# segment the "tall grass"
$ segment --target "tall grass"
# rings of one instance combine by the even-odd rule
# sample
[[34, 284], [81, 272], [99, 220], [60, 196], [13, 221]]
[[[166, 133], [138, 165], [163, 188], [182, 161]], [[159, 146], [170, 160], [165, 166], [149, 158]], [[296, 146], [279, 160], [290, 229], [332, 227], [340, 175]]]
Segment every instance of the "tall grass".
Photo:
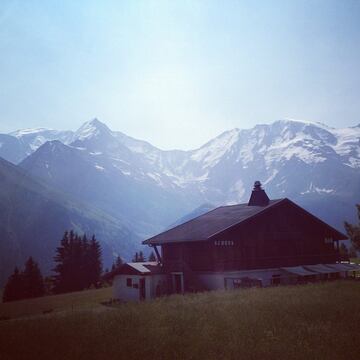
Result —
[[163, 298], [151, 302], [126, 304], [110, 307], [98, 307], [81, 309], [0, 322], [0, 359], [204, 359], [359, 359], [360, 331], [360, 282], [350, 281], [337, 282], [302, 286], [215, 292]]

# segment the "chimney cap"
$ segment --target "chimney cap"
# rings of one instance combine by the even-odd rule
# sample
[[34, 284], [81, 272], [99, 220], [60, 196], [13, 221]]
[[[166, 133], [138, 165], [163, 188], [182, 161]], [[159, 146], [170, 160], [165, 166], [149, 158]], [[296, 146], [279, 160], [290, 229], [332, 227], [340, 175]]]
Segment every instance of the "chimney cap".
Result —
[[251, 196], [248, 203], [248, 206], [265, 206], [269, 205], [270, 200], [265, 191], [262, 189], [261, 182], [257, 180], [257, 181], [254, 182], [254, 188], [253, 188]]
[[260, 181], [258, 180], [254, 182], [254, 190], [260, 190], [262, 189], [262, 185]]

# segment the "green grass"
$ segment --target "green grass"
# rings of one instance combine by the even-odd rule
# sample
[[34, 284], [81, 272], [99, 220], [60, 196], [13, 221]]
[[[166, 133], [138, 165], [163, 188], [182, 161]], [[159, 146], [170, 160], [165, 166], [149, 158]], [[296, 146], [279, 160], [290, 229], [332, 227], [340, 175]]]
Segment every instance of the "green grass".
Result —
[[68, 294], [64, 294], [53, 296], [47, 296], [43, 297], [4, 303], [0, 303], [0, 319], [4, 317], [9, 317], [12, 319], [27, 316], [32, 316], [44, 313], [42, 312], [51, 310], [54, 312], [69, 310], [71, 311], [97, 308], [101, 307], [100, 303], [111, 298], [112, 292], [112, 288], [106, 288], [76, 292]]
[[[91, 301], [84, 307], [79, 306], [74, 310], [65, 310], [46, 315], [42, 314], [0, 322], [0, 359], [88, 359], [259, 359], [359, 359], [360, 334], [360, 281], [344, 281], [300, 286], [216, 292], [168, 297], [149, 302], [121, 304], [114, 307], [100, 306]], [[73, 295], [69, 294], [62, 298], [69, 304]], [[89, 291], [88, 297], [93, 297]]]

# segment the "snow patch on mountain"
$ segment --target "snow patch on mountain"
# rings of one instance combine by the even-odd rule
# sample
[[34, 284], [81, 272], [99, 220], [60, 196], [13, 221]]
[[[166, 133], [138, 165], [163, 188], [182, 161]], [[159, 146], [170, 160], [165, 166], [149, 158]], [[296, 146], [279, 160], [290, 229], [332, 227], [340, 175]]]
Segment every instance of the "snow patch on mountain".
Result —
[[96, 169], [100, 171], [104, 171], [106, 169], [104, 167], [96, 164], [95, 167]]
[[314, 193], [323, 194], [332, 194], [336, 191], [333, 189], [322, 188], [315, 186], [311, 181], [309, 188], [305, 191], [301, 192], [302, 195]]
[[25, 128], [27, 129], [22, 129], [12, 132], [9, 133], [9, 135], [14, 136], [18, 138], [22, 138], [22, 137], [31, 135], [32, 136], [39, 133], [48, 132], [58, 132], [57, 130], [46, 128]]
[[230, 131], [225, 132], [215, 139], [206, 144], [191, 155], [191, 160], [203, 163], [202, 168], [212, 167], [216, 165], [220, 160], [231, 148], [235, 144], [238, 139], [239, 133], [239, 129], [235, 129]]

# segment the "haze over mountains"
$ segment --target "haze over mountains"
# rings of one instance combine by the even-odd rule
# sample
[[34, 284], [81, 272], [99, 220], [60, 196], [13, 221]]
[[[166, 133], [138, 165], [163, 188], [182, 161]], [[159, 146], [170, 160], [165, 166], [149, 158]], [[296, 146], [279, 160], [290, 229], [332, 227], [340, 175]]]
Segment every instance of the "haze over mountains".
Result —
[[[203, 204], [207, 207], [248, 201], [254, 180], [261, 180], [270, 198], [288, 197], [343, 231], [342, 223], [345, 218], [353, 222], [355, 215], [355, 203], [360, 201], [360, 126], [341, 129], [334, 129], [321, 124], [282, 119], [269, 125], [259, 125], [247, 130], [235, 129], [224, 132], [198, 149], [187, 151], [163, 151], [144, 141], [135, 139], [120, 132], [110, 130], [104, 123], [96, 119], [86, 123], [75, 132], [40, 129], [28, 129], [0, 135], [0, 157], [14, 163], [28, 176], [71, 198], [74, 203], [83, 204], [104, 214], [117, 222], [138, 245], [141, 240], [160, 231]], [[119, 253], [126, 248], [123, 239], [113, 240], [118, 243], [115, 250]]]
[[105, 213], [82, 203], [76, 201], [66, 194], [55, 190], [46, 184], [33, 178], [22, 169], [0, 158], [0, 230], [1, 234], [0, 247], [0, 287], [16, 264], [21, 267], [29, 255], [34, 256], [40, 263], [43, 270], [48, 274], [53, 267], [53, 260], [54, 252], [65, 229], [73, 229], [81, 233], [85, 232], [89, 235], [95, 233], [101, 241], [104, 261], [108, 264], [112, 261], [114, 254], [121, 252], [125, 256], [130, 257], [136, 247], [135, 243], [141, 240], [121, 222]]

